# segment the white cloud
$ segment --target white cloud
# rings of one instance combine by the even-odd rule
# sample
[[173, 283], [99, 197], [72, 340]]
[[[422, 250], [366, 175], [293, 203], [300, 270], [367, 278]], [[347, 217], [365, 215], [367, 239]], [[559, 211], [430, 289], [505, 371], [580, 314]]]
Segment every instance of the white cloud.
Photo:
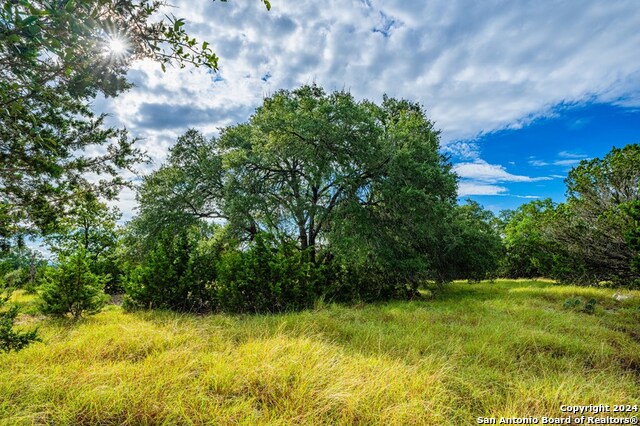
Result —
[[546, 177], [533, 177], [512, 174], [508, 172], [504, 166], [498, 165], [490, 164], [482, 160], [475, 160], [477, 161], [455, 164], [452, 170], [464, 179], [471, 179], [480, 182], [492, 183], [507, 182], [532, 182], [544, 180], [549, 180], [552, 178]]
[[[460, 176], [461, 180], [459, 184], [459, 197], [474, 195], [509, 195], [506, 187], [498, 185], [500, 183], [511, 183], [534, 182], [554, 179], [551, 177], [532, 177], [520, 175], [516, 175], [508, 172], [505, 167], [500, 165], [490, 164], [483, 160], [479, 159], [472, 162], [457, 163], [453, 167], [453, 171]], [[518, 198], [538, 198], [537, 196], [525, 195], [527, 196], [511, 195]]]
[[460, 197], [475, 195], [500, 195], [507, 192], [507, 188], [502, 186], [472, 182], [463, 182], [459, 182], [458, 195]]
[[109, 203], [110, 206], [118, 206], [122, 213], [122, 216], [118, 222], [121, 224], [124, 224], [132, 219], [137, 205], [136, 194], [135, 190], [128, 188], [124, 188], [119, 195], [118, 200]]
[[480, 155], [480, 150], [476, 142], [468, 140], [460, 140], [456, 141], [452, 141], [443, 146], [443, 151], [447, 154], [460, 158], [467, 159], [478, 159]]
[[535, 195], [534, 195], [511, 195], [512, 197], [524, 199], [538, 199], [542, 197]]
[[567, 151], [561, 151], [558, 153], [558, 157], [572, 159], [583, 159], [587, 157], [587, 155], [580, 153], [575, 153]]
[[[440, 0], [418, 5], [404, 1], [298, 1], [294, 5], [274, 1], [269, 13], [257, 2], [214, 3], [195, 7], [193, 2], [182, 0], [172, 12], [184, 16], [197, 37], [209, 40], [220, 57], [222, 82], [213, 83], [212, 75], [202, 70], [171, 70], [163, 75], [156, 65], [140, 67], [147, 76], [138, 80], [139, 88], [132, 91], [129, 98], [147, 97], [164, 98], [165, 102], [211, 108], [222, 107], [223, 114], [212, 114], [211, 123], [228, 124], [227, 114], [242, 120], [269, 92], [315, 81], [329, 90], [347, 88], [357, 96], [377, 100], [384, 94], [421, 101], [442, 130], [445, 142], [466, 139], [501, 128], [517, 128], [544, 114], [549, 114], [553, 105], [596, 99], [618, 101], [636, 98], [640, 90], [640, 64], [633, 53], [640, 44], [640, 10], [634, 0], [604, 4], [598, 1], [564, 2], [551, 5], [543, 2], [527, 3], [496, 1], [471, 4], [465, 1]], [[127, 103], [134, 110], [140, 103], [118, 102], [121, 109]], [[272, 75], [265, 83], [261, 77]]]
[[566, 151], [560, 151], [557, 155], [557, 159], [552, 161], [544, 161], [535, 159], [535, 157], [530, 157], [529, 164], [536, 167], [552, 166], [556, 166], [571, 167], [578, 165], [581, 161], [588, 158], [585, 154]]
[[532, 195], [510, 195], [507, 188], [497, 184], [504, 183], [527, 183], [550, 180], [555, 178], [546, 176], [536, 177], [532, 177], [521, 175], [516, 175], [508, 172], [504, 166], [494, 164], [490, 164], [485, 161], [477, 158], [475, 161], [455, 164], [452, 169], [461, 179], [459, 186], [459, 197], [474, 195], [507, 195], [519, 198], [539, 198], [538, 196]]

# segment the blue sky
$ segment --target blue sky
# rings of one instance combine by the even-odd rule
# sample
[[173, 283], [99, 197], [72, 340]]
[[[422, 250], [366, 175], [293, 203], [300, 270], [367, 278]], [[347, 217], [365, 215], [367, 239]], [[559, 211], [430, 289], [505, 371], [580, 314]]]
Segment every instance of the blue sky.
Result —
[[[640, 141], [640, 6], [637, 0], [482, 1], [454, 0], [407, 1], [400, 0], [272, 0], [270, 12], [257, 0], [214, 2], [207, 0], [174, 0], [175, 7], [166, 11], [185, 18], [187, 30], [201, 40], [207, 40], [220, 58], [219, 73], [193, 68], [161, 70], [157, 63], [135, 62], [128, 76], [137, 86], [115, 99], [98, 99], [94, 109], [111, 114], [111, 123], [128, 128], [155, 162], [141, 171], [146, 174], [160, 165], [177, 137], [191, 127], [215, 136], [222, 127], [245, 121], [265, 97], [279, 89], [291, 89], [313, 81], [328, 90], [347, 89], [357, 98], [379, 102], [384, 94], [420, 102], [442, 132], [442, 150], [450, 155], [460, 177], [460, 196], [473, 198], [494, 211], [513, 207], [534, 198], [551, 196], [556, 201], [563, 200], [563, 179], [571, 166], [583, 159], [604, 155], [610, 148]], [[127, 220], [135, 213], [135, 194], [125, 190], [118, 204]]]
[[[462, 193], [461, 199], [472, 198], [495, 212], [505, 209], [512, 209], [531, 199], [551, 197], [557, 203], [565, 200], [565, 179], [569, 170], [583, 160], [604, 156], [613, 146], [620, 147], [633, 143], [640, 143], [640, 109], [609, 104], [589, 102], [577, 105], [559, 105], [550, 116], [537, 118], [522, 128], [501, 130], [478, 137], [473, 143], [477, 150], [475, 160], [469, 161], [469, 157], [452, 155], [452, 160], [462, 177], [460, 184]], [[494, 165], [493, 169], [485, 164]]]

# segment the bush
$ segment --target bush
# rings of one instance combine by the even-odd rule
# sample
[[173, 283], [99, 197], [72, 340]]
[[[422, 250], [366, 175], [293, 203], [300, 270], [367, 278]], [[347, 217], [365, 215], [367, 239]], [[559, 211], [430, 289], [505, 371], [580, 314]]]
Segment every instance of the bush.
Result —
[[108, 276], [109, 278], [105, 283], [104, 289], [105, 293], [111, 295], [120, 294], [124, 292], [124, 289], [121, 282], [121, 276], [123, 275], [123, 271], [119, 262], [115, 255], [114, 250], [110, 249], [103, 253], [101, 255], [97, 260], [94, 259], [90, 266], [93, 273], [104, 276]]
[[211, 311], [215, 305], [211, 282], [216, 278], [216, 265], [221, 245], [215, 240], [206, 240], [196, 227], [175, 232], [164, 232], [146, 256], [142, 263], [132, 268], [128, 271], [124, 280], [126, 294], [124, 305], [126, 309], [151, 308], [159, 308], [194, 312]]
[[18, 268], [20, 269], [15, 269], [8, 272], [2, 277], [2, 280], [7, 287], [12, 288], [22, 288], [28, 285], [30, 279], [29, 274], [29, 270], [26, 268]]
[[0, 295], [0, 351], [8, 352], [12, 350], [19, 351], [31, 343], [40, 340], [37, 335], [37, 330], [33, 330], [24, 332], [16, 331], [14, 328], [14, 324], [19, 310], [17, 305], [13, 305], [6, 310], [4, 309], [10, 295]]
[[416, 283], [406, 279], [401, 275], [389, 271], [388, 267], [378, 265], [373, 259], [362, 262], [355, 262], [350, 264], [334, 262], [323, 269], [323, 276], [326, 284], [322, 292], [322, 297], [325, 301], [341, 303], [348, 303], [363, 302], [367, 303], [394, 300], [408, 300], [419, 296]]
[[7, 252], [0, 253], [0, 280], [6, 288], [23, 289], [30, 293], [35, 292], [36, 283], [41, 271], [46, 266], [46, 262], [39, 253], [22, 246], [11, 247]]
[[298, 310], [313, 306], [325, 285], [324, 268], [316, 265], [308, 260], [308, 255], [298, 249], [292, 244], [283, 243], [275, 244], [265, 235], [259, 234], [250, 248], [245, 251], [228, 251], [223, 254], [218, 265], [218, 275], [214, 288], [218, 309], [229, 312], [248, 312], [253, 313]]
[[74, 319], [78, 319], [84, 314], [94, 314], [100, 311], [109, 298], [104, 292], [104, 286], [109, 277], [108, 275], [98, 275], [91, 272], [90, 263], [87, 252], [84, 248], [80, 247], [69, 256], [60, 255], [58, 268], [50, 268], [47, 272], [39, 292], [42, 299], [41, 309], [42, 313], [58, 316], [64, 316], [70, 313]]

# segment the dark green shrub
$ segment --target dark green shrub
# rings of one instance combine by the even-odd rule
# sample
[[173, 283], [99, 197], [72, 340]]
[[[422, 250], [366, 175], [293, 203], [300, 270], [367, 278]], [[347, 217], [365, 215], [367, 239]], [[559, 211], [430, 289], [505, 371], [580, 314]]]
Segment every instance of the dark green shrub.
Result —
[[214, 308], [214, 296], [211, 284], [216, 277], [216, 266], [221, 245], [215, 240], [208, 240], [199, 233], [197, 228], [172, 232], [164, 232], [140, 264], [130, 269], [125, 276], [124, 283], [126, 294], [124, 305], [126, 309], [147, 308], [158, 308], [196, 312], [209, 311]]
[[592, 314], [595, 312], [595, 306], [597, 302], [597, 300], [593, 298], [586, 303], [583, 309], [583, 312], [587, 313]]
[[65, 316], [70, 313], [74, 319], [79, 318], [84, 314], [94, 314], [101, 310], [108, 298], [103, 290], [105, 282], [110, 278], [107, 276], [94, 274], [90, 268], [90, 262], [86, 250], [80, 246], [77, 251], [68, 256], [60, 255], [58, 267], [48, 269], [44, 278], [44, 282], [39, 291], [42, 301], [41, 309], [43, 313], [58, 316]]
[[265, 235], [259, 234], [250, 248], [245, 251], [228, 251], [223, 254], [218, 265], [218, 276], [215, 282], [216, 301], [220, 310], [231, 312], [248, 312], [252, 313], [297, 310], [311, 307], [321, 292], [325, 284], [324, 268], [309, 261], [307, 255], [292, 244], [283, 243], [275, 244]]
[[18, 314], [19, 309], [17, 305], [13, 305], [6, 309], [6, 305], [9, 299], [9, 295], [0, 295], [0, 351], [8, 352], [12, 350], [18, 351], [35, 341], [39, 341], [37, 330], [25, 331], [15, 331], [14, 326], [15, 320]]
[[366, 261], [362, 263], [344, 264], [340, 265], [335, 262], [330, 265], [326, 265], [323, 271], [325, 285], [321, 292], [324, 301], [343, 303], [366, 302], [366, 303], [399, 299], [404, 301], [418, 296], [417, 288], [413, 283], [394, 273], [389, 273], [388, 268], [382, 267], [371, 261]]
[[104, 289], [105, 293], [111, 295], [120, 294], [124, 292], [124, 288], [121, 281], [124, 273], [122, 266], [115, 252], [115, 248], [110, 248], [96, 258], [94, 256], [90, 265], [92, 270], [95, 274], [109, 277], [105, 283]]
[[563, 304], [563, 308], [568, 309], [576, 309], [582, 304], [582, 300], [581, 299], [576, 297], [571, 297], [573, 298], [568, 298]]
[[[625, 234], [625, 241], [630, 249], [632, 254], [630, 265], [632, 270], [638, 275], [640, 275], [640, 200], [635, 200], [622, 206], [623, 210], [629, 218], [630, 225], [629, 228]], [[631, 287], [640, 288], [640, 277], [631, 280]]]

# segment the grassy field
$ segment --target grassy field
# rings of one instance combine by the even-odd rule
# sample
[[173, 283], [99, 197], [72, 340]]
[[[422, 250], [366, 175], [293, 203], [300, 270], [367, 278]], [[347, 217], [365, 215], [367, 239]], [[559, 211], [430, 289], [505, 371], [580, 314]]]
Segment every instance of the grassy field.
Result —
[[[182, 315], [164, 312], [125, 313], [120, 307], [110, 306], [99, 314], [76, 323], [24, 315], [20, 322], [26, 326], [39, 325], [43, 340], [18, 353], [0, 354], [0, 424], [92, 425], [97, 424], [272, 424], [453, 425], [476, 424], [476, 417], [567, 416], [560, 411], [561, 404], [640, 404], [640, 291], [621, 303], [612, 299], [613, 290], [558, 286], [548, 282], [520, 281], [499, 281], [479, 284], [455, 283], [428, 300], [348, 307], [328, 305], [306, 312], [268, 316]], [[598, 300], [594, 314], [563, 308], [565, 300], [575, 297]], [[17, 299], [28, 311], [31, 298], [19, 294]]]

